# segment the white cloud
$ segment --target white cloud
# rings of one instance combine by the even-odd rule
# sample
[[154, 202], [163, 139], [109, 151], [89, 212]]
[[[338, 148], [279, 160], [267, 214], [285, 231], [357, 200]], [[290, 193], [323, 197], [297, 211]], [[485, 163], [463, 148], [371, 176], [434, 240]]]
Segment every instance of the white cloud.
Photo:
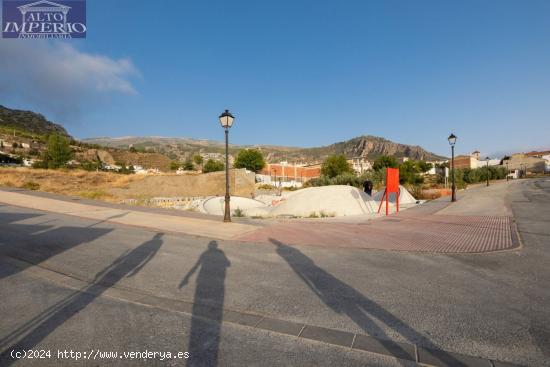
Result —
[[140, 77], [140, 73], [129, 59], [120, 59], [116, 60], [102, 55], [96, 55], [83, 52], [67, 43], [52, 41], [38, 40], [2, 39], [0, 43], [0, 96], [31, 103], [61, 117], [74, 116], [88, 102], [97, 103], [110, 92], [126, 94], [133, 94], [137, 93], [131, 82], [131, 78]]

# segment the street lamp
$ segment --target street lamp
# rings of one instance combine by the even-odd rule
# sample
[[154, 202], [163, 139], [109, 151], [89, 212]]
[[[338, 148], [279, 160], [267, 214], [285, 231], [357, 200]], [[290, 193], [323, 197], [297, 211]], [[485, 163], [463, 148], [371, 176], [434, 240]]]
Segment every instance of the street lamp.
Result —
[[233, 115], [226, 109], [219, 117], [220, 122], [225, 131], [225, 157], [226, 179], [225, 207], [224, 218], [224, 222], [231, 222], [230, 211], [230, 204], [229, 181], [229, 166], [228, 151], [229, 129], [232, 127], [234, 119]]
[[519, 171], [519, 178], [522, 178], [524, 174], [523, 169], [523, 164], [520, 163], [519, 166], [520, 166]]
[[487, 186], [489, 186], [489, 163], [490, 157], [486, 157], [486, 168], [487, 182]]
[[448, 141], [451, 147], [452, 152], [451, 169], [452, 190], [452, 197], [451, 201], [454, 202], [456, 201], [456, 185], [455, 180], [454, 159], [454, 146], [456, 142], [457, 138], [452, 132], [451, 135], [448, 137]]

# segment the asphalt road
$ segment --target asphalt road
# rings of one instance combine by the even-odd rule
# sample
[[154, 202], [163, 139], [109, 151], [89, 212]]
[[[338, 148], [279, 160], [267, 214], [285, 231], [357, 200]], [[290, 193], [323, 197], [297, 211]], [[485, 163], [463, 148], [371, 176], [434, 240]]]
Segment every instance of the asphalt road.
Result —
[[[537, 179], [480, 187], [461, 197], [473, 213], [486, 208], [488, 199], [501, 200], [514, 215], [524, 246], [520, 250], [497, 253], [449, 255], [287, 245], [275, 241], [270, 245], [258, 245], [167, 234], [9, 206], [0, 205], [0, 349], [0, 365], [70, 365], [75, 360], [57, 359], [57, 350], [89, 351], [124, 351], [190, 352], [190, 359], [121, 359], [81, 360], [82, 365], [186, 365], [329, 366], [405, 366], [414, 364], [403, 360], [227, 322], [229, 310], [355, 333], [473, 356], [531, 366], [550, 366], [550, 179]], [[15, 360], [9, 355], [13, 349], [52, 350], [53, 358]], [[199, 318], [203, 305], [214, 309], [207, 319]], [[178, 301], [187, 302], [189, 310], [180, 310]], [[162, 307], [152, 306], [152, 299], [162, 299]]]

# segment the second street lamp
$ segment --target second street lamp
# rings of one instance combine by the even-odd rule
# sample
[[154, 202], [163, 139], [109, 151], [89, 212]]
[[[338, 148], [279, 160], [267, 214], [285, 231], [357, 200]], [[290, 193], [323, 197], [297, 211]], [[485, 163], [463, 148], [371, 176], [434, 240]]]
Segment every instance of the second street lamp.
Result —
[[451, 170], [452, 190], [452, 197], [451, 201], [454, 202], [456, 201], [456, 185], [455, 181], [454, 160], [454, 146], [456, 142], [457, 138], [452, 132], [451, 134], [448, 138], [448, 141], [451, 146], [452, 153], [451, 166]]
[[490, 175], [489, 169], [489, 165], [490, 157], [486, 157], [486, 168], [487, 182], [487, 186], [489, 186], [489, 173]]
[[230, 202], [229, 171], [228, 146], [229, 134], [229, 130], [233, 124], [234, 118], [232, 114], [226, 109], [219, 117], [220, 124], [225, 130], [225, 157], [226, 179], [225, 207], [224, 216], [224, 222], [231, 222], [230, 209]]

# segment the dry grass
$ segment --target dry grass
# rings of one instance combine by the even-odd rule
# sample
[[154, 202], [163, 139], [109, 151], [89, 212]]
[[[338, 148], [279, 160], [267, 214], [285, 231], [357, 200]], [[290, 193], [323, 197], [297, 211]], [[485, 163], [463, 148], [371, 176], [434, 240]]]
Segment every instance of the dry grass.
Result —
[[109, 193], [109, 189], [114, 188], [128, 188], [131, 182], [143, 179], [144, 175], [126, 175], [104, 172], [91, 172], [79, 170], [51, 170], [24, 168], [0, 168], [0, 185], [30, 189], [62, 194], [109, 201], [119, 201], [119, 198]]

